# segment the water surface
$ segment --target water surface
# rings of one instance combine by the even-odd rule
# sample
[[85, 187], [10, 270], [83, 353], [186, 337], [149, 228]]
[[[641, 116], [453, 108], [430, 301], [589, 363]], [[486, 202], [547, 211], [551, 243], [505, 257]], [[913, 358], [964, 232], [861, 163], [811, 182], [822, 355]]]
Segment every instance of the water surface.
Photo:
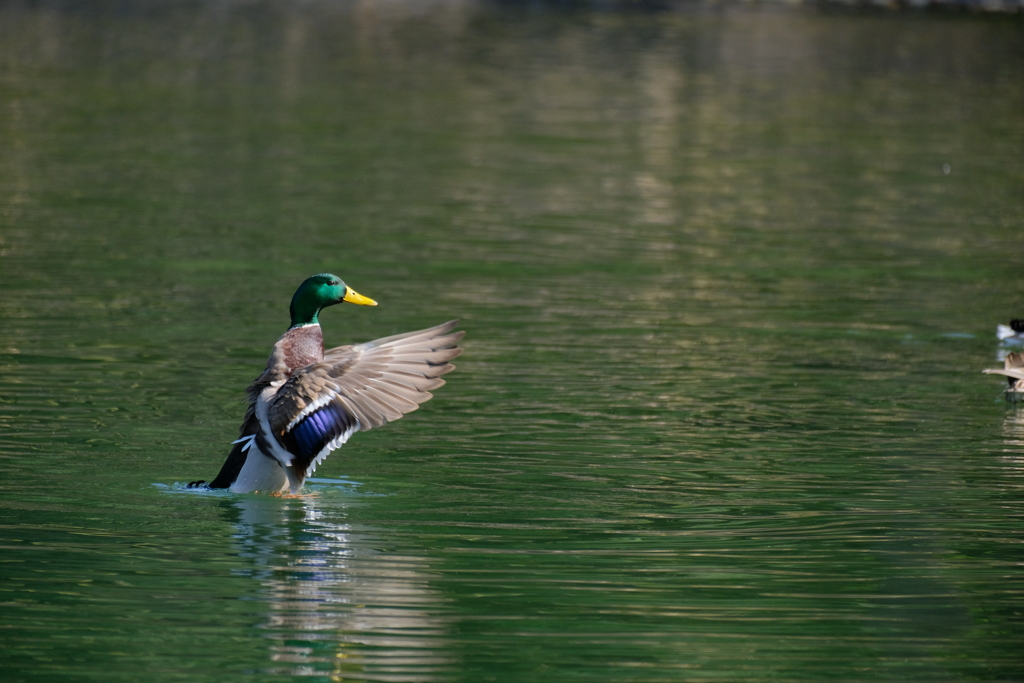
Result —
[[[1024, 43], [1019, 17], [697, 5], [670, 12], [585, 11], [486, 3], [165, 3], [0, 4], [0, 628], [5, 681], [354, 680], [403, 681], [1014, 681], [1024, 676], [1024, 415], [1003, 405], [1000, 382], [979, 372], [998, 363], [994, 326], [1023, 315]], [[332, 307], [321, 316], [328, 344], [351, 343], [461, 318], [467, 352], [435, 399], [399, 422], [356, 437], [325, 462], [301, 499], [184, 492], [181, 483], [215, 475], [244, 410], [244, 391], [287, 323], [287, 301], [304, 276], [335, 271], [380, 308]]]

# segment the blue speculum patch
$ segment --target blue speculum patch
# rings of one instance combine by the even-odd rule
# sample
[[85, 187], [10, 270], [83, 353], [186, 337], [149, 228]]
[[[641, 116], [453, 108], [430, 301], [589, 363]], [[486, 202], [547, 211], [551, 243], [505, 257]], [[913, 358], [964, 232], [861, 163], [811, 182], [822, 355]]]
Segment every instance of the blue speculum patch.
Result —
[[310, 462], [329, 442], [348, 431], [355, 423], [354, 418], [341, 408], [333, 404], [329, 404], [307, 416], [295, 426], [291, 432], [285, 435], [283, 440], [293, 442], [283, 444], [292, 453]]

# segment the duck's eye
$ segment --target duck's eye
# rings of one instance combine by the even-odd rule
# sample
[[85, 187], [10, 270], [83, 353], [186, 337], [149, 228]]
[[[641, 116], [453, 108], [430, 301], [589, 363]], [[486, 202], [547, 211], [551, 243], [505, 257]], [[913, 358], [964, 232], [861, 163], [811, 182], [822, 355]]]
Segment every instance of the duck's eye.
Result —
[[328, 283], [331, 286], [338, 286], [340, 283], [337, 281], [336, 281], [333, 280]]

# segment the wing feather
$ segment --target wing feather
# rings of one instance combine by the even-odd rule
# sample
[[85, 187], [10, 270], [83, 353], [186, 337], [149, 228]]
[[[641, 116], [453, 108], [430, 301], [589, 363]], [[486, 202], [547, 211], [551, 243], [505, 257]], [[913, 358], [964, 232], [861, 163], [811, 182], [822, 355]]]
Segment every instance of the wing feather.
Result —
[[996, 374], [1020, 380], [1024, 380], [1024, 369], [986, 369], [982, 371], [987, 374]]
[[455, 369], [449, 361], [462, 354], [462, 349], [456, 345], [464, 336], [463, 332], [452, 332], [458, 321], [451, 321], [432, 328], [392, 336], [353, 346], [339, 347], [325, 352], [324, 361], [319, 364], [339, 388], [339, 394], [344, 395], [355, 411], [365, 413], [365, 420], [360, 419], [360, 429], [364, 430], [380, 426], [416, 409], [418, 405], [431, 398], [430, 392], [445, 384], [439, 377]]
[[1014, 352], [1007, 355], [1004, 360], [1004, 369], [986, 369], [982, 371], [987, 374], [996, 374], [1006, 376], [1012, 391], [1017, 383], [1013, 380], [1019, 381], [1024, 380], [1024, 354], [1018, 352]]
[[401, 371], [390, 371], [381, 375], [377, 381], [384, 382], [396, 386], [403, 387], [409, 391], [418, 394], [428, 392], [438, 388], [444, 384], [444, 380], [437, 378], [432, 378]]
[[[465, 333], [452, 331], [458, 320], [431, 328], [387, 337], [363, 344], [338, 347], [326, 351], [321, 361], [296, 370], [272, 394], [267, 407], [266, 419], [274, 439], [293, 457], [292, 468], [308, 476], [331, 451], [339, 447], [356, 431], [365, 431], [398, 419], [432, 397], [430, 392], [446, 384], [440, 377], [455, 368], [449, 361], [463, 353], [457, 345]], [[271, 384], [270, 377], [261, 377], [250, 389], [251, 401]]]

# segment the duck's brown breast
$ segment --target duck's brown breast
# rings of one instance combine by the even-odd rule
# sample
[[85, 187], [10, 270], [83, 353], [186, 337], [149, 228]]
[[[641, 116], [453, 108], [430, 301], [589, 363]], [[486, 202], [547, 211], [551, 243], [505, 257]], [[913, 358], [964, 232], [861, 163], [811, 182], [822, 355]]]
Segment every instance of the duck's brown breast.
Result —
[[323, 339], [321, 329], [319, 325], [314, 324], [290, 329], [281, 337], [275, 345], [275, 355], [279, 355], [279, 360], [285, 367], [285, 373], [289, 376], [296, 370], [323, 359]]

